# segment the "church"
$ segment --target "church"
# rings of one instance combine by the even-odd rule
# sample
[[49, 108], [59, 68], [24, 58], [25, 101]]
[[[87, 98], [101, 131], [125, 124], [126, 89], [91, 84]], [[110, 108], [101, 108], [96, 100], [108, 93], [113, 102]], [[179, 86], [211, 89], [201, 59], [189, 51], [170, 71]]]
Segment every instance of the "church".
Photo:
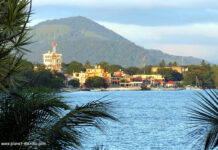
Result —
[[52, 44], [53, 49], [52, 52], [48, 51], [48, 53], [43, 54], [43, 61], [45, 68], [46, 69], [50, 69], [48, 70], [54, 71], [61, 72], [62, 68], [62, 54], [60, 54], [56, 53], [56, 47], [57, 45], [55, 41], [53, 41]]

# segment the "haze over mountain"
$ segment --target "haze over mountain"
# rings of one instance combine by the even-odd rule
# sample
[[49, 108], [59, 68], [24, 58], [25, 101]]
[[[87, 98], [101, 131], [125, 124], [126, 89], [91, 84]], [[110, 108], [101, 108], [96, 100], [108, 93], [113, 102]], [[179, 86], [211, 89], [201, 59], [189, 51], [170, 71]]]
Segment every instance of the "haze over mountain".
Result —
[[93, 65], [98, 62], [105, 61], [111, 64], [117, 64], [121, 65], [125, 67], [130, 66], [134, 66], [143, 67], [143, 58], [145, 55], [145, 63], [155, 65], [159, 63], [164, 58], [167, 64], [170, 61], [176, 61], [180, 64], [200, 64], [201, 60], [197, 58], [191, 57], [185, 57], [169, 55], [158, 50], [150, 50], [136, 45], [123, 37], [108, 29], [98, 24], [91, 20], [84, 17], [72, 17], [68, 18], [54, 20], [50, 20], [37, 24], [39, 25], [34, 26], [32, 31], [34, 43], [27, 47], [33, 53], [29, 53], [27, 59], [33, 62], [42, 63], [42, 54], [47, 52], [52, 49], [51, 44], [52, 40], [56, 39], [57, 45], [57, 53], [63, 53], [63, 62], [68, 63], [73, 60], [85, 63], [86, 60], [89, 60]]

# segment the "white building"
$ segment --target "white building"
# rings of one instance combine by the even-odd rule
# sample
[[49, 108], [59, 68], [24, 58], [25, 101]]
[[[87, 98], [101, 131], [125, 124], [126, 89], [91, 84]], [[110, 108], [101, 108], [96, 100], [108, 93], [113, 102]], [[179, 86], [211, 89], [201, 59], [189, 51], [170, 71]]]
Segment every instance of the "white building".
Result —
[[48, 51], [48, 53], [43, 54], [43, 62], [45, 66], [46, 69], [51, 69], [49, 70], [61, 72], [62, 64], [62, 54], [57, 54], [56, 51], [56, 42], [54, 41], [53, 40], [52, 45], [53, 49], [52, 52]]

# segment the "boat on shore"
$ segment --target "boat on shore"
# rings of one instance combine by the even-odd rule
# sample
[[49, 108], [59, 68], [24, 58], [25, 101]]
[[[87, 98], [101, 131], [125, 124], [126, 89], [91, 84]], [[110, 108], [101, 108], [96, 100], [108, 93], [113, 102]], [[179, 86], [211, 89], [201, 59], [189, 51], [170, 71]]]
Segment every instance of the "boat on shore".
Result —
[[202, 90], [202, 88], [197, 86], [189, 86], [191, 85], [187, 86], [184, 88], [187, 90]]
[[80, 88], [63, 88], [62, 87], [61, 92], [75, 92], [80, 91]]
[[187, 90], [202, 90], [202, 86], [201, 88], [200, 83], [198, 77], [196, 75], [196, 82], [195, 80], [196, 84], [195, 86], [189, 85], [188, 85], [184, 88]]
[[174, 91], [183, 90], [185, 89], [181, 87], [180, 89], [180, 87], [172, 88], [158, 87], [151, 87], [150, 90], [153, 91]]
[[93, 89], [89, 90], [91, 91], [107, 91], [107, 89], [103, 88], [95, 88]]
[[141, 89], [141, 87], [117, 87], [115, 88], [108, 88], [104, 90], [106, 91], [140, 91]]
[[92, 89], [88, 88], [80, 88], [80, 91], [90, 91]]

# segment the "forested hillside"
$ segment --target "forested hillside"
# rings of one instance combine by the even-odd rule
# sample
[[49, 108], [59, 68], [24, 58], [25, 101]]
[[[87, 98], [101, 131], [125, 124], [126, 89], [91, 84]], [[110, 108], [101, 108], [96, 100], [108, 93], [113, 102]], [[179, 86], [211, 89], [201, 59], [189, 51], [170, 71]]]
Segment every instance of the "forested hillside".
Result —
[[68, 63], [74, 60], [83, 63], [88, 60], [93, 64], [103, 61], [109, 62], [111, 64], [118, 64], [126, 67], [130, 66], [134, 66], [143, 67], [143, 58], [145, 54], [145, 61], [146, 65], [152, 64], [153, 65], [158, 64], [163, 58], [167, 63], [171, 61], [173, 62], [176, 61], [180, 64], [200, 64], [201, 60], [196, 58], [190, 57], [184, 57], [169, 55], [158, 50], [149, 50], [136, 45], [112, 31], [96, 23], [89, 19], [82, 17], [70, 17], [72, 18], [67, 18], [55, 20], [49, 20], [41, 23], [33, 27], [31, 33], [34, 37], [32, 38], [34, 43], [27, 47], [33, 52], [27, 56], [29, 60], [35, 63], [37, 62], [42, 63], [42, 54], [52, 49], [51, 44], [52, 40], [56, 39], [57, 45], [57, 52], [62, 53], [63, 55], [63, 62]]

